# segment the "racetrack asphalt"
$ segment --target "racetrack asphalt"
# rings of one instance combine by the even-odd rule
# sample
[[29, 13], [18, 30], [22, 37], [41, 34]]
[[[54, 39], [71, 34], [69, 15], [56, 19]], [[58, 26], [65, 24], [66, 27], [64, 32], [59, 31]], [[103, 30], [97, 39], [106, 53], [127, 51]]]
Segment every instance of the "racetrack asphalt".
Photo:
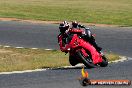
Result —
[[[36, 24], [23, 22], [19, 22], [13, 21], [14, 22], [6, 21], [0, 21], [0, 44], [3, 45], [8, 45], [18, 47], [36, 48], [54, 49], [59, 49], [59, 47], [57, 41], [57, 35], [59, 34], [58, 25], [59, 24]], [[109, 51], [116, 52], [114, 53], [119, 53], [119, 54], [127, 56], [132, 57], [132, 27], [100, 27], [90, 26], [91, 31], [96, 34], [96, 40], [99, 46], [101, 46], [104, 50]]]
[[[58, 29], [58, 25], [54, 24], [35, 24], [31, 23], [19, 22], [2, 21], [1, 23], [0, 21], [0, 44], [3, 45], [8, 45], [16, 47], [41, 48], [45, 48], [45, 49], [49, 48], [54, 49], [59, 49], [59, 47], [57, 43], [57, 34], [59, 33]], [[49, 70], [38, 72], [26, 73], [20, 74], [16, 74], [0, 75], [0, 88], [83, 88], [79, 83], [77, 79], [81, 76], [81, 68], [76, 68], [72, 69], [59, 69]], [[100, 27], [90, 26], [92, 32], [96, 34], [96, 38], [97, 42], [104, 50], [113, 52], [118, 53], [125, 56], [132, 57], [132, 28], [130, 27]], [[126, 61], [117, 63], [109, 64], [109, 66], [104, 68], [85, 69], [89, 72], [89, 75], [90, 79], [127, 79], [132, 80], [132, 73], [131, 69], [132, 65], [132, 59], [130, 58]], [[115, 86], [88, 86], [88, 88], [105, 88], [111, 88]], [[132, 88], [132, 86], [116, 86], [116, 88]]]

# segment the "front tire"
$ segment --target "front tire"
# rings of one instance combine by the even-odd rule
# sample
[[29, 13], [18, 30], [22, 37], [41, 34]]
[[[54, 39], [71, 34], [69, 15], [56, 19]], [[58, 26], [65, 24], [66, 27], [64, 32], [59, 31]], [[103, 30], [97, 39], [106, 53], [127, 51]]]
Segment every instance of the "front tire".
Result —
[[94, 62], [88, 61], [92, 59], [89, 57], [86, 58], [82, 53], [83, 52], [79, 51], [78, 50], [77, 55], [83, 64], [88, 68], [95, 68], [96, 66], [92, 63]]
[[73, 66], [77, 65], [78, 63], [77, 57], [76, 59], [74, 56], [69, 56], [69, 63]]
[[103, 55], [102, 57], [103, 61], [99, 64], [101, 67], [105, 67], [108, 66], [108, 59]]

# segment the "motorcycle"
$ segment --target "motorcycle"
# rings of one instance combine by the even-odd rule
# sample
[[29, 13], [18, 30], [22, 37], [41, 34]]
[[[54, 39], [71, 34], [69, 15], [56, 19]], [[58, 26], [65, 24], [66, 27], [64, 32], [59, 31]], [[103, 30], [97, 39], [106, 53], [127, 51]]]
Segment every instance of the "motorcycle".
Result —
[[[108, 64], [108, 60], [105, 56], [101, 51], [99, 53], [95, 48], [95, 47], [90, 44], [91, 43], [85, 41], [84, 39], [80, 37], [79, 32], [80, 34], [80, 30], [76, 29], [77, 30], [72, 30], [68, 32], [70, 33], [67, 33], [67, 37], [64, 39], [66, 39], [65, 50], [66, 53], [69, 53], [69, 61], [72, 66], [74, 66], [79, 63], [83, 63], [86, 67], [91, 68], [98, 67], [96, 66], [106, 67]], [[60, 48], [62, 47], [61, 45]]]

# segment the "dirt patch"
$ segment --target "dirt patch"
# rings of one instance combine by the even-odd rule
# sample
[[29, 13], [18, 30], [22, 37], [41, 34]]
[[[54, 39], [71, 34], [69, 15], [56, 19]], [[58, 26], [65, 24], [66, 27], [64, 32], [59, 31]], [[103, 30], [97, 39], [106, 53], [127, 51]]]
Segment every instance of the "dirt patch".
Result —
[[[62, 22], [63, 21], [47, 21], [33, 20], [26, 20], [14, 18], [0, 18], [0, 21], [14, 21], [27, 22], [36, 24], [40, 23], [38, 24], [58, 24]], [[120, 25], [115, 25], [103, 24], [89, 23], [82, 23], [82, 24], [90, 26], [94, 26], [105, 27], [118, 27]]]
[[0, 53], [11, 53], [13, 52], [8, 50], [2, 49], [0, 49]]
[[37, 23], [42, 23], [53, 24], [57, 24], [61, 22], [62, 21], [46, 21], [34, 20], [26, 20], [14, 18], [0, 18], [0, 21], [17, 21], [24, 22]]

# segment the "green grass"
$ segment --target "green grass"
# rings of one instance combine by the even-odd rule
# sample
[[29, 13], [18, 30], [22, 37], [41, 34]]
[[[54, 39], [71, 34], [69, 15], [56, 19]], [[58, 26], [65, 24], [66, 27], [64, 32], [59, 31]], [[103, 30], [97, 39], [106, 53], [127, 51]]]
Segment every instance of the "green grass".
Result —
[[[13, 47], [7, 48], [6, 48], [2, 46], [0, 46], [0, 72], [14, 71], [27, 70], [37, 69], [46, 68], [54, 68], [63, 66], [67, 66], [70, 65], [69, 62], [68, 58], [68, 54], [66, 55], [62, 52], [58, 50], [49, 50], [49, 51], [42, 49], [36, 49], [36, 50], [25, 48], [21, 49], [11, 48]], [[111, 53], [107, 53], [106, 55], [109, 59], [109, 61], [111, 61], [115, 60], [120, 59], [119, 55]]]
[[24, 19], [44, 20], [59, 21], [67, 20], [69, 21], [76, 20], [82, 22], [92, 23], [103, 24], [108, 24], [121, 25], [132, 26], [132, 0], [0, 0], [0, 17], [8, 17]]

